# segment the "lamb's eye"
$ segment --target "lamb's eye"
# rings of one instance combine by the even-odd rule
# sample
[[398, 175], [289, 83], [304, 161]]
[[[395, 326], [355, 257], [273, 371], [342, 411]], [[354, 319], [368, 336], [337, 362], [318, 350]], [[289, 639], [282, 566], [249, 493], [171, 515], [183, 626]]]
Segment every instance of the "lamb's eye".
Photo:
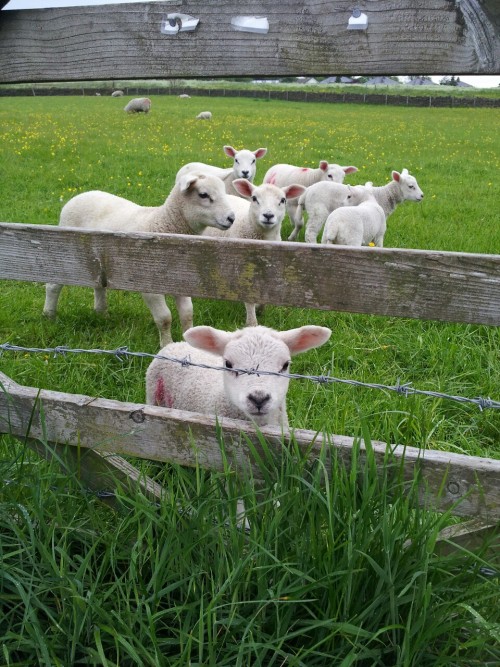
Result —
[[256, 196], [254, 194], [252, 197], [252, 201], [256, 203], [258, 203], [258, 200]]
[[411, 185], [407, 186], [410, 188], [408, 189], [415, 189], [415, 186]]
[[209, 198], [209, 194], [206, 192], [199, 192], [199, 197], [203, 199]]
[[236, 157], [235, 159], [235, 163], [238, 164], [239, 164], [239, 161]]
[[286, 361], [288, 362], [285, 362], [280, 372], [283, 373], [287, 372], [290, 366], [290, 361]]
[[280, 202], [282, 204], [286, 204], [286, 199], [287, 198], [283, 197]]
[[253, 159], [251, 164], [255, 164], [256, 160], [255, 158]]
[[225, 360], [224, 364], [226, 369], [231, 369], [233, 368], [233, 364], [230, 361], [226, 360]]
[[330, 174], [328, 174], [328, 177], [331, 181], [333, 178], [334, 177]]

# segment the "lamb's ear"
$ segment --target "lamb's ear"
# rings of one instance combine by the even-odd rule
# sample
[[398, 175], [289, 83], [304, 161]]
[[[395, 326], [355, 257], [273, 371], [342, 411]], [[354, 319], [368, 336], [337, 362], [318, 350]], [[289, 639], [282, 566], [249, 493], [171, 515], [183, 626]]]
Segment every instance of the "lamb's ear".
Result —
[[392, 176], [393, 180], [399, 182], [400, 180], [401, 175], [400, 173], [396, 171], [392, 171]]
[[283, 188], [283, 190], [287, 199], [292, 199], [301, 196], [306, 191], [306, 187], [298, 184], [292, 184]]
[[255, 187], [251, 182], [244, 178], [239, 178], [241, 179], [236, 179], [231, 182], [233, 186], [238, 193], [245, 197], [251, 197], [255, 188]]
[[225, 154], [230, 157], [234, 158], [236, 154], [236, 151], [233, 147], [229, 145], [225, 145], [223, 148]]
[[197, 326], [186, 330], [183, 335], [184, 339], [191, 345], [196, 348], [215, 354], [222, 355], [227, 344], [233, 336], [233, 334], [225, 331], [219, 330], [209, 326]]
[[255, 151], [253, 151], [254, 154], [257, 159], [261, 158], [265, 156], [267, 152], [267, 148], [260, 148]]
[[325, 160], [321, 160], [319, 164], [319, 168], [323, 171], [325, 172], [327, 171], [329, 167], [329, 163], [326, 161]]
[[302, 327], [281, 332], [277, 332], [278, 336], [288, 347], [292, 355], [294, 355], [322, 345], [330, 338], [332, 332], [329, 328], [311, 325], [307, 325]]
[[181, 192], [185, 192], [189, 190], [198, 179], [200, 175], [193, 172], [183, 175], [179, 180], [179, 187]]
[[406, 178], [409, 174], [408, 170], [405, 168], [404, 168], [401, 173], [401, 176], [404, 178]]
[[343, 171], [347, 174], [354, 173], [358, 171], [358, 168], [354, 166], [346, 166], [342, 167]]

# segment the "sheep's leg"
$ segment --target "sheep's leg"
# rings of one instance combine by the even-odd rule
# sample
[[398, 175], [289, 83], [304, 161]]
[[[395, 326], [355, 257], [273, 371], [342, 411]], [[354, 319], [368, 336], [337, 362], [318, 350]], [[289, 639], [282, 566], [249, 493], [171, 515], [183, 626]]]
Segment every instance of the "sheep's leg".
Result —
[[245, 303], [246, 315], [246, 327], [253, 326], [257, 326], [258, 324], [256, 313], [256, 304], [251, 304]]
[[106, 313], [107, 307], [106, 288], [100, 287], [94, 289], [94, 310], [98, 313]]
[[60, 293], [63, 287], [63, 285], [47, 283], [46, 286], [46, 295], [45, 302], [43, 310], [43, 314], [48, 318], [53, 319], [56, 317], [57, 305]]
[[160, 335], [160, 345], [163, 347], [172, 342], [171, 329], [172, 316], [170, 311], [166, 304], [164, 295], [144, 293], [142, 295], [152, 315]]
[[383, 246], [384, 235], [379, 236], [375, 237], [374, 242], [375, 246], [380, 248], [384, 247]]
[[190, 297], [175, 297], [178, 312], [183, 332], [192, 327], [193, 327], [193, 308], [192, 301]]
[[294, 228], [288, 238], [288, 241], [294, 241], [297, 237], [299, 235], [300, 231], [304, 224], [304, 221], [302, 217], [299, 219], [295, 219], [297, 218], [292, 219], [293, 225], [294, 223]]
[[291, 222], [295, 228], [291, 235], [289, 236], [288, 240], [294, 240], [303, 224], [303, 220], [301, 215], [301, 221], [297, 220], [298, 216], [297, 214], [298, 202], [293, 200], [287, 200], [286, 207], [289, 218]]
[[318, 235], [320, 231], [328, 216], [328, 211], [326, 210], [321, 212], [321, 214], [310, 215], [307, 223], [305, 234], [305, 242], [310, 243], [317, 243]]

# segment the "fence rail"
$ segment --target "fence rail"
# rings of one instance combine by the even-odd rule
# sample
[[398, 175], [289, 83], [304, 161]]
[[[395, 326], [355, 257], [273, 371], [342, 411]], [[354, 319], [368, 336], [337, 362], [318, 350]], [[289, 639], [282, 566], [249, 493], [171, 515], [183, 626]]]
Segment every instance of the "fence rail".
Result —
[[[258, 467], [253, 464], [248, 438], [257, 451], [261, 450], [258, 433], [248, 422], [228, 419], [222, 421], [225, 449], [223, 458], [216, 432], [216, 418], [177, 410], [20, 386], [0, 372], [0, 432], [7, 432], [21, 439], [28, 438], [53, 443], [77, 443], [80, 448], [89, 449], [102, 455], [124, 455], [192, 466], [198, 464], [207, 469], [224, 471], [224, 458], [234, 470], [247, 474], [250, 468], [256, 480], [260, 475]], [[500, 521], [500, 461], [437, 451], [372, 442], [371, 446], [380, 469], [387, 460], [404, 469], [404, 478], [411, 482], [418, 470], [420, 477], [420, 504], [437, 511], [449, 510], [458, 516], [473, 516], [488, 521]], [[292, 436], [312, 460], [318, 457], [324, 444], [336, 452], [349, 469], [355, 438], [296, 429]], [[261, 431], [269, 445], [278, 451], [284, 444], [280, 428], [264, 427]], [[361, 462], [366, 450], [362, 447]]]
[[500, 325], [500, 256], [423, 250], [354, 248], [313, 244], [206, 238], [197, 236], [158, 234], [102, 232], [49, 226], [0, 223], [0, 278], [36, 282], [45, 282], [197, 297], [215, 299], [411, 318], [493, 325]]

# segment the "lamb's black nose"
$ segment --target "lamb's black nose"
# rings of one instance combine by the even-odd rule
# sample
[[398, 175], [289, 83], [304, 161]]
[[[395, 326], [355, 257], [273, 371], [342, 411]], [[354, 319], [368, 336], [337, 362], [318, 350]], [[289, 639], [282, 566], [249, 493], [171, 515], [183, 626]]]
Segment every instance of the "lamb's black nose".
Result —
[[248, 399], [257, 409], [260, 412], [265, 405], [265, 404], [269, 402], [271, 397], [269, 394], [264, 394], [264, 392], [258, 391], [248, 395]]

